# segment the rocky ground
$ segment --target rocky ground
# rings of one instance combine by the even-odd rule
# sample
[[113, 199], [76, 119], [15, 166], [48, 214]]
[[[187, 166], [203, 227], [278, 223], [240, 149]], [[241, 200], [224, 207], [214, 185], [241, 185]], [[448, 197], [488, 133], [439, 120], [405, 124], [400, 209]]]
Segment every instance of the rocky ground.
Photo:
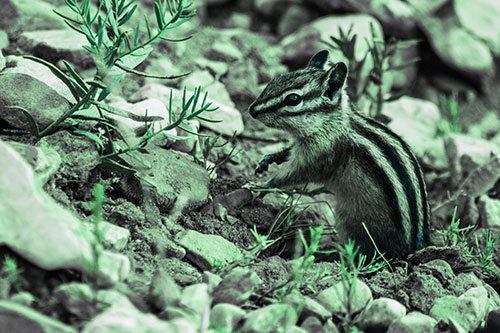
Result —
[[[168, 33], [170, 40], [192, 35], [187, 41], [154, 43], [131, 68], [157, 77], [134, 74], [111, 65], [108, 77], [95, 76], [106, 65], [88, 50], [89, 39], [70, 28], [54, 10], [72, 19], [71, 5], [88, 6], [96, 14], [100, 1], [42, 1], [4, 0], [0, 14], [0, 269], [0, 332], [347, 332], [500, 332], [500, 279], [498, 250], [500, 219], [500, 99], [499, 95], [500, 5], [494, 0], [393, 0], [389, 1], [321, 0], [196, 0], [182, 14], [197, 13]], [[263, 181], [278, 168], [273, 165], [265, 176], [253, 175], [260, 157], [285, 147], [290, 140], [285, 133], [267, 128], [249, 116], [247, 108], [273, 76], [303, 66], [314, 53], [327, 47], [336, 61], [366, 62], [358, 74], [361, 88], [365, 82], [384, 96], [399, 96], [382, 104], [377, 115], [365, 91], [359, 90], [359, 108], [383, 121], [410, 144], [423, 167], [431, 204], [433, 244], [403, 260], [360, 264], [348, 246], [337, 246], [331, 195], [310, 196], [279, 192], [261, 196], [247, 185]], [[122, 30], [133, 36], [137, 24], [141, 27], [139, 41], [147, 38], [144, 16], [155, 30], [158, 25], [152, 0], [142, 0]], [[389, 43], [393, 39], [418, 41], [397, 49], [383, 64], [383, 76], [373, 79], [376, 60], [368, 51], [375, 41]], [[183, 105], [199, 88], [207, 103], [219, 108], [169, 128], [182, 115]], [[332, 36], [338, 38], [351, 27], [357, 38], [350, 57], [332, 48]], [[89, 102], [64, 119], [64, 114], [84, 99], [85, 89], [98, 89]], [[111, 12], [110, 1], [101, 1], [102, 20]], [[99, 101], [96, 95], [109, 87], [111, 93]], [[160, 133], [142, 142], [147, 133]], [[104, 34], [112, 36], [111, 25]]]

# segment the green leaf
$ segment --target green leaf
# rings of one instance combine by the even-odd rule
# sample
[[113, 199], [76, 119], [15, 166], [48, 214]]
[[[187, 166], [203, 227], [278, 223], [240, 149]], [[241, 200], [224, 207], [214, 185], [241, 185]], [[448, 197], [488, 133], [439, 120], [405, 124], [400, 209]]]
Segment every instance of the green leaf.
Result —
[[149, 55], [153, 50], [154, 49], [150, 46], [146, 46], [135, 50], [131, 53], [124, 56], [120, 58], [117, 62], [119, 62], [122, 66], [130, 68], [134, 68], [143, 62]]
[[222, 120], [216, 120], [203, 117], [203, 116], [198, 115], [195, 117], [203, 121], [213, 123], [220, 123], [224, 121]]
[[179, 136], [168, 133], [164, 131], [160, 133], [169, 139], [176, 140], [186, 140], [192, 138], [189, 136]]
[[164, 118], [160, 116], [140, 116], [131, 112], [113, 107], [105, 103], [94, 101], [92, 103], [110, 113], [131, 119], [135, 121], [142, 122], [148, 122], [159, 121], [164, 120]]
[[73, 132], [74, 134], [79, 135], [85, 136], [95, 142], [97, 146], [97, 149], [101, 155], [104, 150], [104, 145], [101, 139], [95, 134], [91, 132], [83, 130], [75, 129]]
[[121, 25], [125, 24], [131, 17], [136, 10], [137, 9], [137, 5], [134, 5], [130, 11], [123, 17], [119, 19], [118, 24]]
[[67, 21], [71, 22], [77, 25], [83, 25], [84, 23], [75, 19], [73, 19], [69, 17], [62, 14], [55, 10], [52, 11], [57, 15], [61, 17]]
[[62, 60], [63, 63], [71, 75], [82, 89], [87, 93], [89, 89], [89, 88], [81, 76], [77, 73], [76, 72], [70, 63], [69, 64], [66, 60]]
[[137, 172], [134, 169], [123, 165], [109, 158], [104, 158], [102, 161], [101, 166], [109, 170], [116, 171], [121, 173], [125, 175], [133, 175]]
[[38, 125], [33, 117], [29, 111], [22, 107], [18, 106], [6, 106], [6, 108], [19, 110], [20, 111], [24, 114], [26, 119], [28, 123], [29, 129], [30, 134], [38, 138], [40, 133]]

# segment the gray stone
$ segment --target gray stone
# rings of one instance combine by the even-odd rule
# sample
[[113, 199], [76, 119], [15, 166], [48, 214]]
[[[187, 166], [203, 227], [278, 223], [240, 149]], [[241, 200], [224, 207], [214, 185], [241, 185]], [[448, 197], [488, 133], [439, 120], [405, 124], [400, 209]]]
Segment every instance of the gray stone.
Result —
[[0, 51], [0, 73], [5, 67], [6, 63], [5, 56], [4, 58], [1, 48]]
[[[6, 108], [6, 106], [18, 106], [28, 110], [37, 123], [41, 131], [71, 108], [68, 101], [74, 101], [73, 97], [67, 87], [46, 67], [33, 61], [19, 57], [10, 56], [5, 59], [16, 66], [4, 69], [0, 74], [0, 80], [2, 83], [0, 86], [0, 117], [12, 126], [24, 129], [28, 129], [28, 123], [24, 115], [21, 111], [14, 109]], [[23, 90], [18, 88], [23, 86]]]
[[477, 0], [473, 2], [465, 0], [455, 0], [453, 3], [456, 14], [461, 24], [465, 29], [486, 42], [489, 47], [495, 55], [500, 55], [500, 27], [497, 23], [500, 16], [500, 3], [495, 0]]
[[[237, 135], [243, 132], [244, 128], [242, 117], [239, 111], [234, 107], [234, 103], [228, 105], [222, 104], [229, 102], [221, 89], [220, 85], [216, 84], [215, 85], [207, 87], [208, 95], [207, 101], [212, 103], [211, 107], [220, 107], [215, 111], [202, 113], [201, 115], [212, 120], [221, 120], [221, 122], [215, 123], [200, 121], [201, 125], [210, 129], [218, 133], [229, 135], [233, 135], [236, 130]], [[169, 101], [171, 90], [172, 92], [173, 105], [178, 113], [182, 105], [182, 99], [183, 93], [181, 90], [173, 89], [157, 84], [149, 84], [138, 91], [131, 97], [132, 99], [155, 98], [165, 101]], [[223, 101], [219, 103], [219, 100], [213, 99], [212, 100], [211, 93], [215, 96], [219, 96]], [[187, 99], [193, 94], [188, 91], [187, 94]], [[199, 106], [201, 102], [199, 100], [198, 105]]]
[[289, 328], [296, 324], [298, 318], [294, 308], [288, 304], [272, 304], [250, 312], [245, 317], [245, 321], [242, 328], [243, 332], [262, 333], [266, 333], [277, 332], [285, 328], [285, 332]]
[[313, 316], [318, 317], [321, 321], [325, 321], [327, 318], [331, 317], [331, 313], [321, 304], [316, 300], [308, 296], [305, 296], [299, 293], [291, 293], [284, 297], [283, 302], [292, 305], [296, 309], [300, 309], [299, 315], [299, 319], [304, 319]]
[[486, 44], [458, 25], [453, 18], [443, 18], [425, 17], [420, 20], [420, 26], [429, 40], [432, 47], [441, 60], [447, 65], [464, 74], [473, 77], [480, 77], [490, 75], [494, 73], [494, 66], [492, 54]]
[[[117, 251], [124, 249], [127, 244], [130, 237], [130, 231], [127, 229], [105, 221], [103, 221], [98, 224], [98, 232], [101, 234], [104, 245], [112, 248]], [[85, 224], [89, 231], [95, 232], [95, 227], [93, 223], [87, 223]]]
[[212, 304], [225, 303], [233, 304], [239, 306], [245, 303], [249, 298], [255, 289], [260, 286], [262, 282], [255, 272], [252, 271], [247, 268], [238, 267], [231, 270], [214, 290]]
[[0, 322], [2, 332], [17, 333], [23, 333], [27, 332], [34, 333], [46, 333], [50, 332], [67, 333], [76, 333], [77, 331], [71, 327], [44, 315], [28, 307], [12, 302], [4, 300], [0, 300]]
[[434, 328], [437, 323], [435, 319], [419, 312], [411, 312], [404, 316], [393, 322], [389, 327], [386, 333], [402, 333], [400, 332], [424, 333], [433, 332]]
[[352, 291], [350, 301], [348, 298], [349, 291], [341, 280], [334, 285], [322, 291], [316, 296], [316, 300], [324, 306], [329, 312], [337, 314], [345, 314], [347, 310], [347, 304], [350, 303], [349, 309], [351, 314], [357, 313], [363, 310], [371, 301], [373, 297], [370, 289], [362, 280], [356, 280], [354, 286], [354, 290]]
[[176, 283], [172, 277], [167, 273], [163, 267], [159, 266], [153, 277], [150, 287], [149, 296], [151, 302], [157, 310], [163, 310], [167, 307], [176, 305], [180, 299], [181, 293], [180, 287]]
[[226, 265], [231, 262], [241, 260], [243, 257], [241, 252], [238, 247], [231, 242], [220, 236], [216, 235], [206, 235], [193, 230], [187, 230], [176, 235], [176, 241], [186, 249], [186, 256], [199, 267], [204, 270], [212, 268], [216, 265]]
[[469, 290], [459, 297], [453, 296], [446, 296], [436, 299], [430, 313], [437, 321], [451, 322], [455, 326], [461, 327], [464, 332], [468, 332], [475, 331], [486, 317], [488, 306], [488, 291], [483, 287], [477, 287]]
[[448, 164], [446, 158], [442, 142], [436, 139], [438, 124], [441, 119], [439, 108], [434, 103], [411, 97], [405, 96], [395, 101], [384, 104], [382, 113], [388, 116], [392, 119], [389, 125], [391, 129], [402, 137], [409, 145], [418, 157], [423, 158], [425, 162], [430, 164], [437, 168], [446, 168]]
[[292, 33], [305, 24], [311, 21], [316, 17], [315, 13], [311, 11], [308, 7], [303, 4], [297, 4], [291, 3], [286, 9], [283, 15], [280, 19], [277, 30], [279, 36], [286, 36]]
[[181, 305], [197, 314], [201, 317], [208, 309], [210, 305], [211, 299], [208, 290], [208, 285], [205, 283], [198, 283], [185, 287], [182, 291], [180, 301]]
[[406, 315], [406, 308], [398, 301], [388, 298], [382, 297], [372, 301], [360, 315], [359, 320], [359, 327], [364, 330], [369, 331], [386, 331], [392, 322]]
[[[0, 215], [0, 244], [5, 244], [24, 258], [46, 270], [71, 268], [86, 272], [95, 266], [92, 251], [93, 245], [96, 241], [93, 236], [75, 216], [58, 204], [43, 191], [38, 180], [21, 156], [5, 143], [0, 142], [0, 167], [3, 171], [0, 175], [0, 199], [4, 211]], [[98, 266], [98, 275], [106, 282], [115, 282], [125, 277], [130, 267], [127, 257], [100, 250]]]
[[223, 330], [229, 332], [234, 331], [236, 327], [238, 322], [245, 316], [246, 312], [238, 306], [232, 304], [226, 303], [219, 303], [212, 308], [210, 314], [210, 320], [211, 326], [218, 330]]
[[55, 7], [44, 1], [38, 1], [34, 2], [29, 0], [4, 0], [2, 3], [2, 10], [0, 14], [0, 29], [3, 29], [14, 32], [22, 29], [25, 27], [30, 27], [30, 29], [46, 29], [63, 28], [67, 27], [62, 18], [61, 18], [53, 13]]
[[18, 44], [24, 51], [33, 53], [44, 59], [58, 60], [63, 59], [81, 68], [87, 68], [93, 65], [94, 61], [90, 52], [82, 48], [83, 45], [89, 45], [89, 43], [84, 35], [77, 32], [71, 29], [63, 29], [59, 30], [40, 30], [23, 32], [19, 37]]
[[195, 328], [195, 324], [187, 324], [184, 320], [180, 321], [165, 321], [159, 320], [154, 314], [146, 314], [140, 311], [131, 304], [130, 301], [125, 301], [119, 304], [116, 304], [94, 318], [86, 324], [82, 332], [85, 333], [106, 333], [129, 332], [196, 332]]
[[[6, 31], [0, 29], [0, 51], [3, 49], [7, 48], [9, 45], [9, 41], [8, 36], [6, 32]], [[0, 70], [4, 69], [2, 68], [4, 67], [0, 66]]]
[[232, 62], [242, 60], [243, 55], [239, 49], [233, 43], [225, 42], [220, 40], [216, 40], [212, 45], [212, 47], [207, 56], [211, 60], [219, 61]]
[[88, 284], [78, 283], [69, 283], [58, 286], [54, 291], [54, 296], [61, 305], [70, 313], [82, 319], [90, 318], [96, 314], [96, 310], [94, 301], [96, 296], [94, 292]]
[[500, 200], [491, 198], [485, 194], [480, 197], [477, 206], [479, 210], [480, 214], [480, 219], [481, 227], [486, 228], [496, 227], [500, 227]]
[[[281, 41], [281, 45], [284, 49], [283, 61], [288, 62], [293, 62], [297, 64], [305, 64], [313, 54], [328, 47], [321, 41], [331, 42], [330, 36], [339, 37], [339, 27], [346, 33], [352, 24], [353, 26], [352, 34], [358, 34], [355, 50], [355, 56], [357, 60], [361, 60], [365, 56], [369, 49], [369, 45], [366, 40], [371, 41], [370, 23], [372, 24], [377, 37], [383, 39], [383, 32], [379, 22], [371, 16], [362, 14], [352, 14], [339, 16], [335, 15], [319, 18], [309, 24], [302, 27], [294, 33], [286, 37]], [[347, 61], [339, 50], [331, 54], [332, 62]], [[370, 67], [371, 58], [369, 57], [365, 66]]]
[[8, 144], [18, 152], [31, 167], [42, 184], [45, 184], [51, 176], [55, 174], [61, 165], [61, 156], [52, 148], [42, 143], [39, 148], [31, 145], [15, 142], [8, 142]]

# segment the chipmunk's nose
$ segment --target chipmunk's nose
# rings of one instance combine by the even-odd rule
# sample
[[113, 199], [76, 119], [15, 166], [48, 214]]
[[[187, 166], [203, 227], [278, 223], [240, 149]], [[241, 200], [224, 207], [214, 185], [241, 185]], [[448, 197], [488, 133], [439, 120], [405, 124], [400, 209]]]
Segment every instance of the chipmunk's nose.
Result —
[[258, 111], [255, 110], [255, 103], [252, 103], [249, 107], [249, 111], [250, 115], [254, 118], [256, 118], [258, 114]]

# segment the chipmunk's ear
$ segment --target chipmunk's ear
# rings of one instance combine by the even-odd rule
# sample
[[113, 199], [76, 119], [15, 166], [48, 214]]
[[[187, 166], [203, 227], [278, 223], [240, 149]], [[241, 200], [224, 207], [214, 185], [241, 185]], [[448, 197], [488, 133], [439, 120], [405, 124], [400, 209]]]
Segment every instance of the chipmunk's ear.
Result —
[[319, 69], [323, 69], [324, 66], [328, 59], [329, 55], [329, 51], [327, 50], [322, 50], [315, 54], [309, 61], [307, 67], [311, 67]]
[[332, 100], [337, 92], [342, 88], [345, 82], [348, 72], [347, 66], [342, 62], [338, 62], [330, 69], [327, 71], [326, 78], [323, 85], [324, 89], [324, 95]]

